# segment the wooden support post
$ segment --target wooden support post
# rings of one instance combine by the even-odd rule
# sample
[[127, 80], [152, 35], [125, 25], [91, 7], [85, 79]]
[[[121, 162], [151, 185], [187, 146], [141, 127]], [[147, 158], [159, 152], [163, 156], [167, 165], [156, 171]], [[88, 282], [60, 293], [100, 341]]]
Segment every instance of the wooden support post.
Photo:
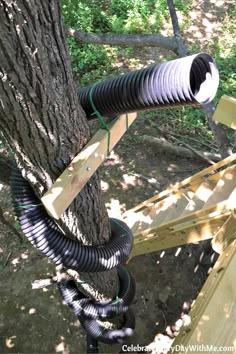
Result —
[[214, 114], [213, 117], [214, 120], [224, 124], [234, 129], [236, 129], [236, 99], [228, 96], [227, 95], [223, 95], [220, 100], [218, 104]]
[[[171, 349], [168, 353], [186, 353], [185, 348], [196, 347], [192, 350], [195, 354], [200, 350], [196, 349], [202, 347], [201, 352], [218, 353], [225, 352], [236, 353], [236, 308], [235, 304], [236, 294], [235, 271], [236, 267], [236, 240], [230, 244], [220, 256], [197, 298], [192, 309], [189, 314], [191, 322], [187, 327], [183, 327], [180, 333], [172, 344]], [[231, 350], [224, 350], [223, 347], [231, 347]], [[204, 347], [209, 349], [203, 350]]]
[[[93, 137], [79, 154], [75, 157], [71, 163], [55, 182], [42, 198], [42, 202], [50, 215], [56, 219], [59, 219], [62, 214], [85, 185], [107, 156], [108, 140], [108, 132], [101, 128]], [[110, 127], [110, 142], [109, 146], [110, 152], [126, 131], [129, 126], [133, 123], [137, 116], [137, 113], [131, 113], [126, 116], [126, 114], [121, 115]]]

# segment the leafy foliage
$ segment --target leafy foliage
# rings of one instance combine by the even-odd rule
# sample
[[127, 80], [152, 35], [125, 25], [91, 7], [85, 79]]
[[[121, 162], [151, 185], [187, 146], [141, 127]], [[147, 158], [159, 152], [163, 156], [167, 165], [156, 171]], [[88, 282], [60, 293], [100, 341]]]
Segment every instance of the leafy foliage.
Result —
[[[80, 0], [62, 0], [61, 3], [65, 23], [70, 26], [80, 31], [98, 33], [157, 33], [169, 19], [168, 9], [166, 0]], [[136, 67], [138, 63], [132, 48], [122, 49], [115, 47], [80, 43], [72, 38], [68, 38], [68, 43], [72, 60], [73, 69], [81, 84], [84, 85], [101, 80], [118, 73], [117, 69], [120, 65], [121, 54], [126, 58], [123, 62], [128, 62], [130, 66]], [[224, 31], [220, 37], [212, 34], [207, 51], [215, 57], [220, 73], [220, 85], [215, 102], [216, 104], [220, 96], [226, 94], [236, 97], [236, 64], [235, 60], [236, 54], [236, 24], [235, 20], [236, 12], [236, 3], [232, 2], [228, 9], [225, 13], [223, 19], [223, 25]], [[163, 119], [169, 123], [173, 121], [177, 129], [184, 132], [198, 132], [208, 139], [212, 139], [212, 134], [208, 127], [205, 114], [202, 110], [190, 108], [180, 108], [173, 111], [162, 111]], [[185, 29], [191, 25], [191, 20], [188, 12], [196, 5], [196, 0], [175, 0], [174, 3], [179, 15], [181, 12], [181, 27]], [[198, 52], [202, 50], [200, 40], [188, 45], [189, 52]], [[171, 56], [163, 60], [172, 60]]]
[[112, 31], [119, 33], [142, 33], [155, 32], [159, 31], [161, 25], [164, 19], [167, 14], [167, 6], [165, 0], [156, 1], [150, 0], [112, 0], [111, 5], [109, 12], [111, 17], [112, 25]]
[[[154, 0], [111, 0], [109, 3], [105, 0], [101, 1], [95, 0], [84, 0], [80, 1], [70, 0], [61, 0], [61, 7], [65, 23], [73, 28], [83, 32], [102, 33], [151, 33], [158, 32], [160, 27], [168, 13], [166, 2], [165, 0], [156, 1]], [[112, 71], [112, 67], [115, 63], [119, 52], [118, 48], [106, 46], [80, 43], [72, 38], [68, 38], [68, 43], [72, 62], [73, 70], [80, 80], [82, 84], [86, 84], [101, 79]]]

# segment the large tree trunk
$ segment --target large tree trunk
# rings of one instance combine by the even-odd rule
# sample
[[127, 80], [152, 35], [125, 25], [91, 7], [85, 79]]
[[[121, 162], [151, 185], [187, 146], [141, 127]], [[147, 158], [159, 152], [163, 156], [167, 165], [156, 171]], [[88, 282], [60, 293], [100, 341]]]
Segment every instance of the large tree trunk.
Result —
[[[85, 115], [79, 104], [68, 54], [58, 0], [35, 0], [31, 1], [21, 0], [14, 1], [0, 0], [0, 128], [7, 142], [11, 147], [18, 166], [23, 172], [24, 176], [31, 184], [39, 198], [47, 190], [71, 160], [82, 148], [89, 138], [89, 129]], [[68, 209], [63, 216], [62, 228], [73, 237], [87, 244], [96, 244], [103, 243], [110, 238], [110, 228], [109, 221], [105, 207], [101, 200], [101, 192], [98, 174], [94, 175]], [[115, 293], [116, 271], [93, 276], [94, 284], [88, 291], [97, 298], [101, 296], [110, 297]]]

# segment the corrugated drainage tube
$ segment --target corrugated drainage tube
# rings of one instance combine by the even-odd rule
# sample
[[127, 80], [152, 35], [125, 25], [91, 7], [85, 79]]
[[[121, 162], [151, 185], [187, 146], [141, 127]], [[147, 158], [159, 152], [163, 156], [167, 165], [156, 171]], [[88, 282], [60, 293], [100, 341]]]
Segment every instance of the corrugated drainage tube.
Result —
[[201, 53], [170, 61], [159, 65], [152, 65], [146, 68], [131, 72], [127, 74], [121, 75], [113, 79], [106, 80], [84, 88], [79, 93], [80, 101], [82, 106], [86, 113], [88, 119], [94, 119], [94, 108], [92, 107], [91, 96], [94, 105], [99, 113], [106, 117], [112, 117], [118, 114], [153, 109], [192, 105], [204, 105], [212, 101], [215, 96], [219, 83], [219, 74], [215, 63], [212, 57], [205, 53]]
[[[21, 172], [17, 169], [13, 168], [11, 179], [11, 183], [14, 209], [22, 230], [28, 239], [35, 247], [56, 264], [81, 272], [102, 272], [117, 267], [119, 282], [119, 290], [115, 299], [109, 302], [95, 302], [80, 292], [73, 280], [62, 282], [58, 284], [59, 290], [66, 304], [72, 308], [89, 336], [106, 343], [119, 343], [130, 337], [133, 333], [135, 324], [134, 317], [128, 306], [133, 302], [135, 294], [135, 281], [129, 272], [123, 267], [120, 264], [126, 260], [131, 251], [133, 244], [133, 236], [131, 230], [123, 221], [111, 218], [111, 238], [109, 242], [103, 245], [95, 246], [88, 246], [81, 244], [78, 240], [74, 240], [67, 238], [52, 218], [50, 218], [41, 202], [36, 196], [31, 186], [22, 176]], [[125, 320], [123, 327], [116, 330], [106, 329], [102, 324], [97, 322], [97, 320], [104, 320], [119, 314], [124, 314]]]

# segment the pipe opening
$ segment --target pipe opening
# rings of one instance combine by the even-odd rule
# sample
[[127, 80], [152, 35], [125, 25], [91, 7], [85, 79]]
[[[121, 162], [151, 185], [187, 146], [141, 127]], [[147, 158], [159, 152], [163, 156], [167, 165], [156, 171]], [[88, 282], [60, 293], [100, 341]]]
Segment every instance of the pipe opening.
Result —
[[192, 97], [200, 104], [206, 104], [212, 101], [216, 94], [219, 83], [219, 74], [216, 65], [213, 60], [208, 54], [203, 53], [196, 56], [193, 61], [191, 66], [190, 73], [190, 85]]

